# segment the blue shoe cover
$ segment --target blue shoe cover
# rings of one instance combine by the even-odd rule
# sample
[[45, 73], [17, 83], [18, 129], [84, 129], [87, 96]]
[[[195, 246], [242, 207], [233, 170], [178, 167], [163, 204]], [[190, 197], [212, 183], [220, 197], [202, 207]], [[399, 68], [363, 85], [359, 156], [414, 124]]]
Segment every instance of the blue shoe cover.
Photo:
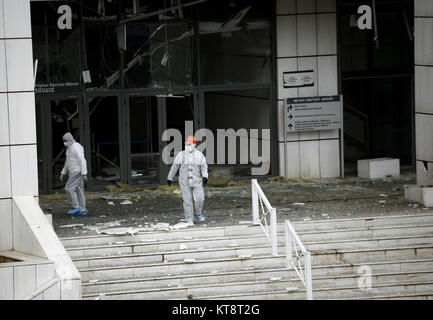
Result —
[[67, 214], [72, 215], [74, 215], [78, 213], [79, 211], [80, 213], [80, 209], [78, 208], [73, 208], [75, 209], [71, 209], [67, 211]]

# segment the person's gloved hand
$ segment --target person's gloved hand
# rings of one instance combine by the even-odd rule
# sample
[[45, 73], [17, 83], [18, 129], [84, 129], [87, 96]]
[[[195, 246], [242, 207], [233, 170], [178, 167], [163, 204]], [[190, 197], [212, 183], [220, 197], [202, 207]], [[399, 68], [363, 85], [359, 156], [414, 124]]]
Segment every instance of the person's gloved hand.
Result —
[[64, 176], [62, 173], [60, 176], [60, 182], [63, 182], [64, 178]]
[[172, 181], [167, 179], [167, 183], [169, 187], [172, 185]]
[[208, 178], [207, 177], [203, 177], [203, 183], [206, 184], [207, 184], [208, 180]]
[[83, 181], [87, 182], [88, 180], [87, 175], [82, 175], [82, 177]]

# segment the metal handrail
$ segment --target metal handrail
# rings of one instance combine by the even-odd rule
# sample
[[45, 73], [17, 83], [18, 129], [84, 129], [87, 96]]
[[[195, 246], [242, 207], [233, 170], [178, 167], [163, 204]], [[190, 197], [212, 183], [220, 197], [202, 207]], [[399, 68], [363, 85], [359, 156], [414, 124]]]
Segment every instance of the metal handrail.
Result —
[[[253, 224], [261, 226], [263, 231], [271, 244], [272, 250], [272, 255], [278, 255], [277, 238], [277, 228], [276, 209], [272, 207], [261, 188], [257, 182], [257, 179], [252, 179], [252, 208]], [[270, 218], [270, 222], [268, 226], [267, 217], [269, 213]]]
[[[306, 288], [306, 296], [307, 300], [313, 300], [312, 289], [311, 256], [310, 252], [306, 250], [300, 239], [294, 229], [289, 220], [286, 220], [284, 225], [285, 227], [286, 254], [287, 268], [293, 267], [293, 268]], [[277, 240], [277, 228], [276, 209], [272, 207], [257, 181], [257, 179], [252, 179], [251, 185], [252, 191], [252, 208], [253, 224], [261, 226], [266, 236], [271, 243], [272, 249], [272, 254], [277, 257], [278, 253]], [[304, 273], [302, 269], [298, 248], [304, 256]], [[268, 227], [267, 216], [270, 212], [270, 223]]]
[[[311, 261], [311, 255], [309, 251], [307, 251], [296, 233], [292, 225], [289, 220], [286, 220], [284, 225], [285, 227], [286, 254], [287, 264], [288, 268], [292, 267], [295, 271], [304, 285], [306, 290], [306, 296], [307, 300], [313, 300], [312, 289], [312, 284]], [[304, 256], [304, 265], [305, 275], [303, 272], [298, 249], [299, 247], [300, 251]]]

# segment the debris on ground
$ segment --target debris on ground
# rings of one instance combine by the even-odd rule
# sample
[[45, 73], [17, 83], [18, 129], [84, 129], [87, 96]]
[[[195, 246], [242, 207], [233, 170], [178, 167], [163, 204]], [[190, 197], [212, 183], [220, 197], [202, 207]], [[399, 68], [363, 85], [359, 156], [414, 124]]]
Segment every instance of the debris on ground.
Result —
[[128, 192], [134, 192], [138, 191], [138, 189], [133, 187], [128, 184], [127, 184], [117, 181], [116, 183], [117, 187], [121, 190], [121, 192], [127, 193]]
[[130, 196], [122, 195], [118, 194], [120, 195], [104, 195], [99, 198], [107, 201], [118, 200], [127, 200], [131, 198]]
[[40, 195], [40, 199], [47, 200], [55, 201], [56, 200], [63, 200], [68, 199], [68, 196], [64, 193], [61, 194], [57, 192], [54, 194], [44, 195]]
[[111, 184], [106, 186], [106, 192], [110, 193], [111, 194], [126, 193], [130, 193], [139, 191], [142, 189], [136, 188], [135, 188], [127, 184], [117, 181], [115, 186]]
[[190, 225], [185, 222], [181, 222], [179, 223], [178, 223], [174, 225], [169, 227], [171, 231], [172, 230], [176, 230], [186, 228], [188, 228]]
[[96, 223], [97, 226], [102, 229], [105, 228], [121, 226], [121, 221], [119, 220], [115, 221], [111, 221], [99, 223]]
[[267, 181], [274, 182], [281, 182], [285, 181], [284, 177], [280, 176], [275, 176], [277, 177], [271, 177], [267, 179]]
[[87, 230], [94, 231], [96, 231], [100, 229], [100, 227], [91, 225], [87, 226], [82, 227]]
[[131, 200], [124, 200], [119, 203], [122, 205], [129, 205], [133, 203]]
[[181, 193], [181, 192], [180, 188], [176, 188], [172, 193], [176, 195], [180, 195]]
[[[344, 179], [336, 178], [313, 180], [314, 183], [307, 183], [305, 179], [282, 180], [278, 177], [257, 180], [271, 205], [278, 210], [278, 223], [288, 219], [293, 222], [306, 220], [331, 219], [343, 217], [358, 217], [400, 214], [412, 214], [433, 211], [432, 207], [425, 210], [423, 205], [415, 205], [404, 199], [404, 185], [416, 184], [416, 173], [403, 173], [400, 177], [379, 179], [373, 181], [359, 178], [355, 176], [348, 176]], [[125, 220], [116, 227], [128, 227], [136, 229], [141, 233], [154, 231], [152, 224], [156, 224], [157, 220], [168, 223], [164, 230], [172, 230], [184, 215], [181, 197], [172, 193], [176, 190], [180, 193], [179, 185], [153, 185], [129, 187], [112, 183], [115, 192], [122, 188], [127, 191], [110, 193], [103, 191], [88, 194], [86, 203], [89, 213], [86, 217], [72, 217], [64, 213], [70, 208], [69, 202], [62, 200], [47, 200], [51, 197], [40, 196], [39, 203], [43, 211], [52, 214], [54, 230], [61, 237], [98, 234], [102, 230], [114, 227], [97, 224], [108, 222]], [[206, 225], [213, 227], [220, 227], [230, 225], [242, 225], [241, 221], [251, 221], [251, 179], [239, 179], [232, 175], [214, 175], [217, 182], [223, 182], [219, 187], [205, 186], [204, 215], [210, 220]], [[77, 226], [71, 227], [60, 227], [74, 223], [94, 226], [96, 230], [91, 230]], [[54, 199], [58, 197], [66, 199], [66, 194], [59, 193], [50, 196]], [[129, 200], [133, 204], [119, 205], [123, 200]], [[223, 186], [231, 181], [235, 184], [227, 188]], [[206, 227], [201, 222], [197, 227]], [[225, 174], [227, 170], [219, 171]], [[387, 202], [378, 203], [383, 200]]]
[[[138, 232], [133, 228], [121, 227], [117, 228], [112, 228], [100, 230], [102, 232], [100, 233], [111, 235], [133, 235]], [[121, 244], [123, 243], [116, 242], [116, 244]]]
[[156, 224], [150, 226], [153, 230], [158, 231], [169, 231], [169, 228], [170, 224], [168, 223], [162, 223], [160, 222]]
[[69, 228], [82, 227], [85, 225], [83, 224], [71, 224], [67, 225], [63, 225], [59, 226], [61, 228]]
[[114, 193], [121, 193], [121, 190], [114, 185], [107, 185], [106, 188], [106, 192], [113, 194]]
[[212, 174], [208, 176], [208, 181], [207, 185], [211, 187], [223, 187], [227, 186], [227, 182], [228, 184], [231, 180], [232, 181], [231, 177], [219, 176], [215, 174]]

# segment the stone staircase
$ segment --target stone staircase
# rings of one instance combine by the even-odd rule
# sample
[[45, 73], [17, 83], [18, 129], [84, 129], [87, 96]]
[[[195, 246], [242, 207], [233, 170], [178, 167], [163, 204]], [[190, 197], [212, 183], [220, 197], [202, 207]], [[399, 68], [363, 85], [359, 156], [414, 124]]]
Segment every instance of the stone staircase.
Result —
[[[82, 276], [83, 299], [220, 299], [306, 299], [305, 288], [293, 269], [286, 269], [284, 234], [284, 224], [278, 224], [278, 256], [271, 256], [271, 248], [260, 227], [250, 225], [210, 228], [197, 227], [186, 229], [117, 236], [103, 235], [69, 238], [63, 238], [62, 242]], [[433, 214], [421, 215], [325, 220], [292, 223], [306, 249], [311, 252], [313, 299], [433, 299]], [[371, 288], [362, 290], [358, 286], [361, 275], [358, 270], [371, 270]]]

